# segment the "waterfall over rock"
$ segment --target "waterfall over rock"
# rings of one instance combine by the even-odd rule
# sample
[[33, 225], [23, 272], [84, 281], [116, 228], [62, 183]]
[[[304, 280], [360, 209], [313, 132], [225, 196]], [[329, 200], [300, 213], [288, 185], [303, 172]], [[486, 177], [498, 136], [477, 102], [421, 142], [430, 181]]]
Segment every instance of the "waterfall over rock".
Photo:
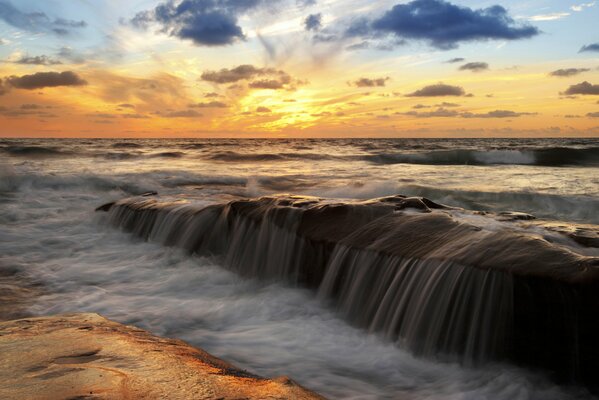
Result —
[[580, 380], [592, 385], [599, 369], [599, 349], [595, 341], [599, 334], [599, 259], [595, 250], [599, 227], [588, 226], [578, 229], [558, 227], [522, 214], [486, 214], [447, 207], [423, 198], [396, 196], [353, 202], [285, 195], [232, 201], [224, 204], [201, 205], [182, 201], [164, 201], [146, 197], [126, 199], [98, 208], [107, 212], [110, 223], [144, 239], [182, 248], [194, 253], [222, 258], [226, 266], [244, 276], [281, 281], [314, 289], [324, 302], [330, 302], [351, 323], [388, 338], [417, 355], [471, 365], [504, 360], [552, 371], [557, 379]]

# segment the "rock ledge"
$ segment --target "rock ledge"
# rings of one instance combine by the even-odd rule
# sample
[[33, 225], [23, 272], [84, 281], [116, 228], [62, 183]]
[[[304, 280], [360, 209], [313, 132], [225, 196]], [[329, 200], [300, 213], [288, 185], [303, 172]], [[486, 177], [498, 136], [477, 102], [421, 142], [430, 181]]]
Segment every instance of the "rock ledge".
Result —
[[286, 377], [267, 379], [250, 374], [187, 344], [179, 340], [160, 338], [138, 328], [113, 322], [97, 314], [81, 313], [0, 322], [0, 398], [5, 399], [238, 399], [321, 399], [323, 398], [301, 387]]

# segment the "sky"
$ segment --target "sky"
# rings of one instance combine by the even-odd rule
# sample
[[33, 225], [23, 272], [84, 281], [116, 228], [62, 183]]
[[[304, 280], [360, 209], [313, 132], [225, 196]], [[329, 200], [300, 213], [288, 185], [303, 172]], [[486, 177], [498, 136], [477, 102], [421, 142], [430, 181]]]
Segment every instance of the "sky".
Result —
[[458, 137], [599, 137], [599, 1], [547, 0], [131, 0], [0, 0], [0, 137]]

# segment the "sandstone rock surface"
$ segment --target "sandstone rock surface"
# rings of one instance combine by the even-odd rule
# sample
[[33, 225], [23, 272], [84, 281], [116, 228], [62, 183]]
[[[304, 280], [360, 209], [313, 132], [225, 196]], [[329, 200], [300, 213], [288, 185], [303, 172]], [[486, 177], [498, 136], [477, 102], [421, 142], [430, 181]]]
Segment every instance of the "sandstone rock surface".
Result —
[[194, 348], [182, 341], [157, 337], [141, 329], [116, 323], [96, 314], [83, 313], [0, 322], [0, 398], [5, 400], [14, 399], [244, 399], [321, 399], [321, 397], [299, 386], [288, 378], [265, 379], [239, 369], [199, 349]]

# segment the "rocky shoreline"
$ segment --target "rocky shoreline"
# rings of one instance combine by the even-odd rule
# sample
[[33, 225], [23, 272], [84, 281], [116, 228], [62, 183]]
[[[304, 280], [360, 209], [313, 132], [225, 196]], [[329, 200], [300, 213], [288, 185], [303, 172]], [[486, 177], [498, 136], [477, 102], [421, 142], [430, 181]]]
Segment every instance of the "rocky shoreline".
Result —
[[268, 379], [253, 375], [188, 344], [183, 341], [158, 337], [138, 328], [117, 323], [93, 313], [82, 313], [31, 318], [0, 322], [0, 398], [5, 399], [190, 399], [245, 399], [249, 398], [274, 399], [322, 399], [322, 397], [301, 387], [287, 377]]

